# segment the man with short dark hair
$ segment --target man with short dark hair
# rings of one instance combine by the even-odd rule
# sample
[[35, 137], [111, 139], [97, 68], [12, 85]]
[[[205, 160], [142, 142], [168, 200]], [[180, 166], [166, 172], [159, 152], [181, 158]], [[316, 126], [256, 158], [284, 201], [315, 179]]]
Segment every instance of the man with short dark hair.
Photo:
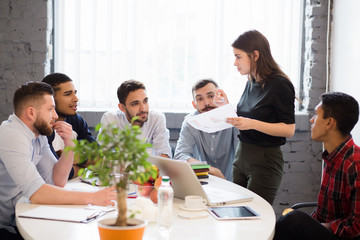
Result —
[[[238, 138], [239, 131], [235, 128], [230, 128], [213, 133], [207, 133], [194, 128], [187, 122], [185, 117], [177, 144], [174, 157], [176, 159], [187, 160], [188, 162], [195, 161], [206, 161], [210, 166], [209, 173], [228, 180], [232, 180], [232, 166]], [[216, 82], [210, 79], [204, 79], [196, 82], [192, 88], [193, 101], [192, 102], [193, 106], [197, 111], [187, 116], [192, 116], [206, 112], [216, 108], [217, 106], [214, 102], [215, 93], [218, 86]]]
[[275, 235], [274, 239], [279, 240], [304, 239], [308, 240], [315, 239], [360, 239], [360, 149], [354, 142], [350, 133], [358, 120], [359, 112], [359, 107], [357, 101], [352, 97], [344, 93], [336, 92], [325, 93], [321, 97], [321, 102], [315, 107], [315, 114], [311, 119], [311, 136], [313, 140], [323, 142], [325, 150], [322, 155], [324, 163], [323, 177], [318, 197], [317, 208], [310, 216], [303, 212], [298, 210], [293, 211], [282, 217], [276, 223]]
[[[77, 113], [77, 106], [79, 100], [77, 96], [77, 91], [75, 87], [71, 78], [64, 74], [60, 73], [53, 73], [46, 76], [42, 81], [48, 84], [52, 87], [54, 91], [55, 109], [59, 117], [56, 121], [59, 122], [65, 122], [69, 123], [72, 127], [72, 139], [82, 140], [84, 139], [90, 142], [96, 141], [89, 129], [88, 125], [84, 119]], [[62, 152], [64, 148], [64, 143], [55, 130], [48, 138], [50, 148], [56, 157], [60, 157]], [[76, 177], [79, 166], [75, 164], [68, 178]]]
[[130, 125], [133, 117], [137, 116], [139, 118], [132, 123], [141, 127], [141, 134], [139, 138], [143, 139], [148, 143], [152, 144], [156, 154], [165, 157], [172, 157], [171, 150], [169, 143], [169, 131], [166, 127], [166, 120], [164, 114], [149, 109], [148, 98], [144, 84], [135, 80], [128, 80], [121, 84], [117, 91], [117, 95], [119, 100], [118, 109], [117, 111], [105, 112], [101, 119], [102, 126], [106, 126], [110, 124], [114, 124], [122, 130], [126, 125]]
[[0, 127], [0, 239], [22, 239], [17, 232], [15, 218], [15, 207], [18, 200], [23, 196], [28, 198], [32, 203], [39, 204], [79, 204], [115, 205], [112, 201], [116, 199], [115, 187], [103, 189], [97, 192], [82, 192], [68, 191], [62, 188], [67, 182], [68, 176], [73, 164], [74, 153], [71, 151], [65, 153], [57, 160], [51, 151], [46, 136], [52, 134], [53, 130], [57, 131], [64, 142], [65, 146], [73, 146], [74, 144], [71, 137], [72, 131], [71, 125], [65, 122], [56, 122], [58, 115], [56, 114], [52, 88], [48, 84], [39, 82], [30, 82], [23, 85], [15, 92], [13, 101], [14, 109], [14, 114], [10, 115], [8, 120], [3, 122]]

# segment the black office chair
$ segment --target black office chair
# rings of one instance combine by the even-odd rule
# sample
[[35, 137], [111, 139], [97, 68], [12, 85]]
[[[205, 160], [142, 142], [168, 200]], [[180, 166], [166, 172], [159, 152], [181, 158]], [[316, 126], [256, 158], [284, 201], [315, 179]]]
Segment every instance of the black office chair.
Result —
[[[304, 208], [309, 207], [313, 207], [314, 209], [317, 205], [317, 202], [300, 202], [302, 203], [297, 203], [293, 205], [289, 208], [287, 208], [284, 210], [283, 210], [282, 214], [283, 216], [292, 211], [296, 209]], [[324, 162], [324, 161], [322, 161], [322, 169], [321, 180], [323, 176]]]
[[284, 210], [283, 210], [282, 214], [283, 216], [292, 211], [296, 209], [304, 208], [309, 207], [313, 207], [313, 208], [317, 206], [317, 202], [303, 202], [301, 203], [297, 203], [293, 205], [289, 208], [287, 208]]
[[297, 203], [290, 207], [295, 210], [296, 209], [307, 207], [315, 207], [317, 206], [317, 202], [305, 202], [301, 203]]

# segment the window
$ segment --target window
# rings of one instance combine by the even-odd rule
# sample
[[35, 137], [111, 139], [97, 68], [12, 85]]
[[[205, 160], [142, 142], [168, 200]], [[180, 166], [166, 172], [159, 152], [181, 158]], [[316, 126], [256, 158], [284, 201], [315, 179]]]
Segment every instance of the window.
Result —
[[281, 66], [285, 73], [289, 75], [298, 93], [301, 56], [301, 31], [303, 0], [134, 0], [55, 0], [55, 71], [65, 73], [73, 79], [79, 93], [81, 109], [103, 109], [116, 108], [118, 102], [116, 90], [123, 81], [133, 79], [143, 82], [147, 88], [151, 108], [166, 111], [188, 111], [192, 109], [191, 87], [195, 81], [204, 78], [213, 78], [227, 94], [230, 100], [234, 105], [238, 102], [247, 79], [239, 74], [233, 65], [234, 59], [231, 44], [241, 33], [251, 29], [256, 29], [263, 33], [269, 40], [274, 58]]

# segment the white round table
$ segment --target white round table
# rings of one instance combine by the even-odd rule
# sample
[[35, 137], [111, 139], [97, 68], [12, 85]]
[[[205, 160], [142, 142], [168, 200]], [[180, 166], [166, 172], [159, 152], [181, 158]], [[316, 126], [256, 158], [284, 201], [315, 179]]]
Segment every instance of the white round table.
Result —
[[[209, 179], [209, 184], [221, 186], [222, 190], [237, 191], [244, 192], [254, 197], [252, 201], [235, 204], [231, 205], [242, 206], [249, 206], [260, 215], [260, 219], [250, 220], [217, 220], [209, 214], [207, 217], [196, 219], [186, 219], [177, 215], [181, 211], [180, 207], [184, 202], [184, 200], [175, 198], [174, 203], [173, 221], [170, 238], [172, 240], [181, 240], [185, 239], [190, 240], [194, 239], [201, 240], [223, 239], [230, 240], [234, 239], [241, 240], [251, 239], [252, 240], [273, 239], [276, 218], [272, 206], [258, 195], [246, 189], [231, 182], [212, 176]], [[78, 239], [96, 240], [100, 239], [97, 226], [97, 220], [87, 223], [75, 223], [58, 221], [44, 220], [17, 217], [19, 214], [39, 206], [40, 205], [32, 204], [25, 198], [21, 198], [16, 205], [16, 218], [17, 226], [21, 234], [25, 239], [44, 240], [52, 239], [53, 240], [80, 240]], [[146, 227], [143, 240], [153, 240], [158, 239], [159, 235], [156, 223], [149, 223]], [[79, 180], [72, 180], [67, 184], [65, 188], [74, 190], [93, 191], [95, 187], [79, 182]], [[66, 208], [84, 208], [84, 206], [74, 205], [67, 205]], [[117, 213], [111, 212], [102, 217], [108, 217]], [[128, 203], [131, 203], [132, 199], [128, 199]]]

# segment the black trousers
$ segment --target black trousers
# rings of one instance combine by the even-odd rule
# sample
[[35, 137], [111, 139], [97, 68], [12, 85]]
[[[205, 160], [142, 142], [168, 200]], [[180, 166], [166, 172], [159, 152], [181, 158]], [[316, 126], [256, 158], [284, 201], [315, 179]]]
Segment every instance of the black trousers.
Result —
[[6, 229], [0, 229], [0, 240], [24, 240], [18, 231], [18, 230], [15, 226], [16, 233], [13, 233], [9, 231]]
[[233, 182], [244, 187], [245, 187], [259, 195], [271, 204], [273, 203], [280, 185], [283, 173], [283, 163], [284, 165], [283, 155], [280, 146], [268, 147], [264, 147], [249, 143], [239, 141], [233, 165]]
[[329, 230], [322, 225], [322, 224], [306, 213], [299, 210], [294, 210], [286, 215], [279, 218], [276, 223], [274, 240], [323, 240], [321, 239], [328, 240], [340, 240], [343, 239], [335, 235]]

